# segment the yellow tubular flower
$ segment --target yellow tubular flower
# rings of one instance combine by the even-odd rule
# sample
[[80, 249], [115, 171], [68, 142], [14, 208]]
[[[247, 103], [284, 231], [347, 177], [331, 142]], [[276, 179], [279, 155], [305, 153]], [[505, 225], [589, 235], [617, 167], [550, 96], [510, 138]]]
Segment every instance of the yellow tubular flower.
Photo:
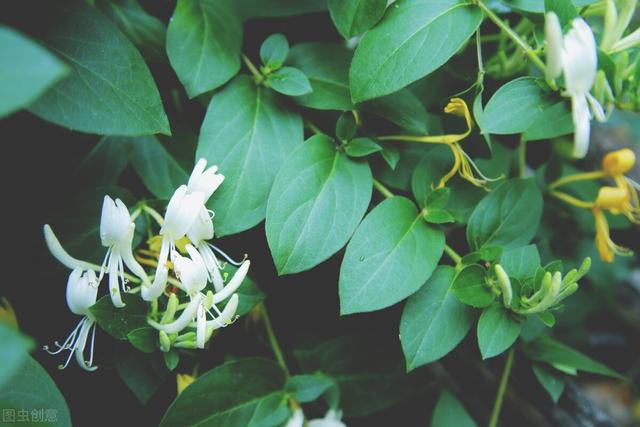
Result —
[[601, 258], [605, 262], [612, 263], [615, 255], [625, 256], [629, 256], [633, 254], [633, 252], [626, 248], [616, 244], [611, 240], [608, 222], [604, 213], [599, 207], [594, 207], [592, 210], [594, 216], [596, 232], [595, 239], [595, 244]]
[[187, 374], [176, 374], [177, 390], [177, 394], [181, 394], [189, 385], [195, 381], [195, 377], [191, 375]]
[[636, 160], [635, 153], [630, 149], [626, 148], [609, 153], [603, 158], [602, 165], [603, 172], [613, 179], [619, 189], [627, 193], [628, 196], [625, 204], [619, 208], [617, 213], [623, 213], [632, 223], [640, 223], [640, 200], [638, 193], [639, 184], [624, 175], [634, 167]]
[[604, 186], [599, 189], [597, 198], [595, 203], [598, 208], [609, 210], [612, 214], [618, 214], [623, 213], [629, 203], [630, 197], [629, 192], [624, 188]]

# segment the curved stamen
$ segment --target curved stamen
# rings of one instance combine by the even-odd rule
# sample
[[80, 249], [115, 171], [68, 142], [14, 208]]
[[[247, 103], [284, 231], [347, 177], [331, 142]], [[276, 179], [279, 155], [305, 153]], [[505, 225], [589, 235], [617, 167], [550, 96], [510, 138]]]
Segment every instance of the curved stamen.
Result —
[[236, 266], [238, 266], [248, 257], [246, 253], [240, 262], [233, 260], [232, 258], [219, 248], [214, 245], [210, 243], [207, 243], [207, 244], [230, 263]]
[[52, 355], [59, 354], [61, 351], [70, 349], [75, 341], [76, 336], [78, 331], [81, 327], [84, 321], [84, 318], [80, 320], [80, 321], [72, 331], [67, 337], [61, 346], [57, 340], [53, 343], [59, 348], [53, 351], [49, 350], [49, 346], [47, 345], [43, 346], [43, 350]]

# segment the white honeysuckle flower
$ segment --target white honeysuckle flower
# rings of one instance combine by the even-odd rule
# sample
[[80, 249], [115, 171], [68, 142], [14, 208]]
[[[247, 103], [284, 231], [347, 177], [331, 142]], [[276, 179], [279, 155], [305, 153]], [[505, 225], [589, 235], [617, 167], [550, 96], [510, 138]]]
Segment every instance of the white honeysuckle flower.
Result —
[[[59, 365], [61, 370], [67, 367], [73, 355], [75, 355], [76, 360], [82, 369], [89, 371], [93, 371], [98, 368], [93, 365], [93, 357], [95, 337], [95, 320], [89, 309], [96, 301], [97, 296], [98, 280], [94, 271], [90, 270], [84, 272], [79, 268], [75, 268], [71, 273], [67, 282], [66, 297], [69, 309], [75, 314], [84, 316], [62, 344], [55, 342], [57, 349], [53, 351], [49, 350], [48, 345], [42, 348], [50, 354], [54, 355], [64, 351], [69, 351], [69, 355], [63, 365]], [[91, 334], [90, 352], [88, 362], [84, 357], [84, 352], [89, 334]]]
[[303, 427], [305, 418], [302, 409], [298, 406], [293, 412], [288, 420], [286, 425], [284, 426], [287, 427]]
[[216, 292], [213, 296], [213, 303], [215, 304], [225, 300], [239, 288], [244, 280], [248, 272], [250, 265], [250, 260], [245, 260], [240, 266], [231, 279], [221, 290]]
[[553, 80], [559, 77], [562, 72], [563, 38], [563, 34], [559, 19], [556, 14], [552, 12], [548, 12], [545, 16], [545, 29], [546, 51], [546, 67], [545, 71], [547, 80]]
[[199, 252], [191, 244], [187, 244], [186, 249], [190, 257], [184, 257], [177, 253], [173, 255], [174, 270], [184, 289], [190, 295], [194, 295], [201, 292], [206, 286], [208, 279], [208, 272], [204, 262]]
[[203, 294], [200, 293], [193, 296], [190, 301], [177, 319], [167, 324], [161, 324], [150, 319], [147, 320], [148, 324], [155, 328], [168, 334], [179, 333], [191, 323], [196, 316], [199, 307], [202, 303], [204, 298]]
[[574, 125], [574, 156], [580, 158], [585, 156], [588, 150], [590, 138], [590, 122], [593, 114], [598, 121], [605, 121], [605, 114], [598, 101], [589, 93], [595, 82], [597, 71], [597, 49], [593, 32], [587, 23], [582, 18], [576, 18], [572, 21], [570, 30], [562, 38], [562, 30], [557, 16], [552, 11], [545, 15], [545, 34], [547, 45], [547, 52], [546, 76], [548, 80], [552, 80], [560, 76], [559, 68], [561, 68], [564, 78], [566, 90], [565, 94], [572, 98], [572, 117]]
[[84, 270], [100, 270], [100, 267], [88, 262], [77, 259], [70, 255], [62, 246], [49, 224], [45, 224], [43, 227], [43, 231], [46, 244], [50, 252], [58, 261], [71, 270], [78, 268]]
[[164, 292], [168, 277], [168, 269], [166, 265], [170, 254], [173, 262], [173, 257], [176, 252], [175, 247], [175, 241], [180, 239], [185, 236], [193, 224], [204, 205], [204, 194], [200, 192], [188, 193], [187, 186], [183, 184], [175, 191], [168, 204], [162, 226], [159, 234], [162, 236], [162, 242], [157, 264], [157, 268], [153, 283], [146, 290], [143, 285], [141, 294], [144, 300], [149, 301], [156, 299]]
[[205, 170], [208, 161], [202, 157], [196, 164], [188, 181], [188, 190], [190, 193], [197, 192], [203, 193], [204, 197], [204, 203], [206, 203], [216, 189], [221, 185], [225, 178], [224, 175], [217, 173], [218, 167], [214, 165]]
[[341, 421], [342, 415], [342, 411], [337, 411], [330, 409], [326, 414], [324, 418], [311, 420], [307, 423], [307, 427], [346, 427], [345, 423]]
[[124, 266], [126, 265], [136, 276], [140, 278], [144, 286], [150, 286], [149, 280], [142, 266], [135, 260], [132, 249], [132, 245], [135, 229], [135, 225], [131, 218], [128, 209], [120, 199], [113, 200], [108, 195], [104, 197], [100, 226], [100, 234], [102, 245], [108, 248], [106, 256], [100, 274], [100, 280], [107, 271], [109, 275], [109, 292], [114, 306], [119, 307], [124, 306], [120, 293], [120, 285], [126, 291], [126, 281], [124, 277]]

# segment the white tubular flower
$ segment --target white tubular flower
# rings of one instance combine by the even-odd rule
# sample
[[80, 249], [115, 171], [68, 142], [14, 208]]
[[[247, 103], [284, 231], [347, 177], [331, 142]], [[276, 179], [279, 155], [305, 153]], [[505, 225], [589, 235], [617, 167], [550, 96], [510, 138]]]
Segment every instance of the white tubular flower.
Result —
[[212, 319], [207, 321], [206, 322], [207, 333], [209, 333], [213, 330], [218, 329], [227, 325], [233, 322], [238, 306], [239, 302], [239, 298], [237, 294], [233, 294], [227, 303], [227, 304], [218, 317]]
[[546, 76], [547, 80], [553, 80], [559, 77], [562, 73], [563, 41], [563, 34], [559, 19], [554, 12], [548, 12], [545, 16], [545, 28], [546, 50]]
[[186, 248], [190, 258], [184, 257], [178, 254], [173, 255], [174, 269], [177, 276], [186, 292], [191, 296], [200, 293], [206, 286], [208, 278], [208, 273], [204, 262], [200, 254], [192, 245], [188, 244]]
[[135, 260], [132, 250], [132, 243], [135, 229], [135, 225], [130, 216], [128, 209], [120, 199], [113, 200], [109, 196], [105, 196], [102, 211], [100, 227], [100, 234], [102, 245], [108, 248], [100, 275], [100, 279], [106, 271], [109, 275], [109, 291], [114, 307], [124, 307], [120, 293], [120, 285], [126, 292], [124, 274], [124, 264], [135, 274], [140, 278], [144, 286], [150, 286], [149, 280], [142, 266]]
[[246, 276], [250, 265], [250, 260], [245, 260], [238, 269], [230, 281], [219, 291], [214, 294], [213, 299], [213, 303], [215, 304], [225, 300], [239, 288]]
[[197, 192], [203, 193], [204, 197], [204, 203], [206, 203], [216, 189], [221, 185], [225, 178], [224, 175], [217, 173], [218, 167], [214, 165], [205, 170], [208, 161], [202, 157], [196, 164], [188, 181], [188, 190], [190, 193]]
[[308, 427], [346, 427], [345, 423], [341, 421], [342, 414], [341, 411], [337, 411], [330, 409], [326, 414], [324, 418], [311, 420], [307, 424]]
[[583, 158], [587, 153], [590, 140], [590, 120], [591, 118], [586, 97], [575, 96], [571, 98], [572, 110], [572, 117], [574, 125], [574, 156], [578, 158]]
[[591, 89], [595, 81], [597, 69], [597, 50], [594, 36], [592, 31], [588, 24], [580, 18], [577, 18], [572, 21], [572, 27], [564, 37], [563, 56], [562, 64], [564, 73], [566, 89], [570, 96], [585, 96]]
[[63, 248], [49, 224], [45, 224], [43, 228], [45, 241], [48, 248], [52, 255], [61, 263], [68, 268], [72, 269], [72, 270], [77, 268], [85, 270], [93, 270], [98, 267], [85, 261], [79, 260], [73, 257]]
[[303, 427], [305, 418], [302, 410], [299, 406], [298, 408], [294, 410], [287, 422], [288, 423], [284, 426], [286, 427]]
[[[93, 365], [93, 356], [95, 336], [95, 320], [89, 309], [96, 301], [97, 296], [98, 280], [94, 271], [90, 270], [83, 273], [83, 269], [77, 268], [71, 272], [68, 280], [66, 292], [66, 297], [69, 308], [75, 314], [83, 315], [84, 316], [61, 345], [57, 340], [55, 343], [57, 349], [52, 351], [46, 345], [42, 348], [53, 356], [63, 351], [69, 351], [69, 355], [63, 365], [59, 365], [61, 370], [67, 367], [73, 355], [81, 368], [88, 371], [93, 371], [98, 368]], [[85, 360], [84, 356], [84, 352], [89, 334], [91, 334], [91, 339], [89, 361]]]
[[179, 333], [191, 323], [196, 316], [198, 309], [202, 304], [204, 295], [200, 294], [196, 294], [176, 320], [167, 324], [161, 324], [152, 320], [147, 320], [148, 324], [158, 330], [166, 332], [168, 334]]

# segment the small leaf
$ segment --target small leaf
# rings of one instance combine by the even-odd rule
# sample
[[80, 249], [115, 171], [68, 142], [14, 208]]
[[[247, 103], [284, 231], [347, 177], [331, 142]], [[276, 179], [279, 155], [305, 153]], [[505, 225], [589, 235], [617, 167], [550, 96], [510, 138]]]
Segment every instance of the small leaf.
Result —
[[500, 258], [500, 264], [508, 274], [511, 277], [522, 281], [528, 278], [535, 276], [537, 270], [540, 266], [540, 257], [536, 245], [529, 245], [518, 248], [509, 250], [503, 252]]
[[378, 22], [383, 15], [387, 4], [387, 0], [329, 0], [328, 4], [331, 17], [340, 34], [346, 39], [356, 36], [365, 32]]
[[472, 264], [463, 268], [457, 275], [454, 280], [452, 287], [453, 294], [465, 304], [480, 308], [488, 306], [495, 298], [495, 296], [488, 287], [485, 282], [486, 270], [481, 266], [477, 264]]
[[462, 3], [457, 0], [445, 0], [437, 2], [430, 0], [398, 0], [389, 9], [380, 23], [374, 28], [365, 34], [356, 50], [350, 71], [350, 85], [354, 102], [360, 102], [392, 93], [429, 74], [441, 66], [458, 51], [474, 32], [482, 21], [482, 13], [477, 7]]
[[29, 107], [30, 111], [47, 121], [79, 131], [107, 135], [143, 135], [159, 133], [170, 135], [169, 124], [154, 80], [141, 55], [133, 45], [113, 24], [94, 8], [78, 3], [56, 2], [51, 12], [43, 10], [51, 29], [45, 36], [44, 42], [68, 64], [70, 72], [67, 78], [61, 80]]
[[311, 402], [317, 399], [331, 387], [335, 385], [335, 382], [329, 377], [322, 374], [318, 373], [311, 375], [296, 375], [287, 379], [286, 389], [297, 402], [304, 403]]
[[364, 157], [370, 154], [384, 150], [376, 141], [365, 137], [357, 137], [350, 141], [345, 147], [345, 151], [349, 156], [354, 157]]
[[400, 159], [400, 154], [398, 150], [394, 148], [388, 147], [384, 147], [381, 154], [386, 164], [394, 171]]
[[311, 138], [292, 153], [277, 176], [270, 194], [267, 208], [266, 233], [270, 249], [279, 274], [290, 274], [306, 270], [313, 267], [331, 256], [345, 245], [362, 219], [369, 204], [372, 190], [372, 181], [370, 169], [366, 163], [353, 161], [337, 150], [334, 143], [326, 135], [317, 135]]
[[160, 423], [161, 427], [177, 427], [196, 424], [216, 426], [221, 425], [251, 427], [281, 425], [290, 414], [284, 392], [285, 376], [281, 368], [273, 361], [256, 358], [250, 358], [231, 361], [215, 368], [201, 376], [178, 396], [167, 410]]
[[455, 218], [449, 211], [442, 209], [436, 208], [434, 209], [426, 209], [423, 215], [424, 218], [427, 222], [436, 224], [451, 223], [455, 222]]
[[158, 331], [151, 327], [142, 327], [135, 329], [131, 330], [127, 335], [127, 340], [137, 349], [142, 352], [147, 353], [153, 353], [159, 348], [157, 343], [158, 339]]
[[308, 79], [302, 71], [293, 67], [282, 67], [267, 77], [266, 82], [269, 87], [282, 94], [290, 96], [300, 96], [312, 92], [312, 88]]
[[400, 337], [408, 371], [439, 359], [444, 356], [456, 347], [469, 331], [474, 319], [473, 311], [468, 307], [460, 302], [450, 291], [455, 275], [455, 269], [448, 266], [440, 266], [418, 292], [409, 297], [403, 311], [400, 326]]
[[485, 309], [480, 317], [478, 324], [477, 331], [478, 342], [481, 354], [483, 359], [491, 358], [500, 354], [510, 347], [516, 341], [521, 329], [521, 324], [513, 318], [513, 314], [500, 304], [493, 304]]
[[565, 387], [565, 382], [563, 378], [557, 374], [553, 373], [539, 365], [533, 363], [532, 367], [534, 374], [537, 379], [550, 396], [554, 403], [557, 403], [563, 392]]
[[264, 65], [268, 67], [271, 70], [276, 70], [282, 67], [289, 53], [289, 44], [285, 36], [279, 33], [277, 34], [273, 34], [266, 39], [262, 44], [260, 48], [260, 57]]
[[129, 333], [136, 329], [147, 326], [146, 318], [147, 310], [147, 306], [143, 300], [138, 295], [128, 294], [124, 293], [122, 297], [125, 307], [117, 308], [113, 306], [110, 296], [106, 295], [100, 298], [90, 309], [91, 312], [99, 326], [113, 337], [120, 340], [126, 340]]
[[175, 10], [169, 22], [167, 33], [167, 53], [171, 64], [187, 92], [191, 98], [221, 86], [234, 76], [240, 68], [240, 53], [242, 42], [242, 26], [240, 21], [226, 3], [221, 1], [197, 0], [178, 0]]
[[336, 136], [339, 141], [347, 142], [351, 140], [356, 135], [357, 129], [357, 125], [352, 113], [342, 113], [339, 117], [336, 126], [335, 132]]
[[11, 28], [0, 25], [0, 60], [3, 65], [0, 69], [0, 118], [4, 117], [19, 109], [26, 107], [39, 97], [53, 84], [68, 74], [68, 68], [51, 53], [26, 37]]
[[438, 398], [431, 421], [431, 427], [476, 427], [477, 425], [467, 412], [464, 407], [453, 395], [446, 391], [443, 391]]
[[340, 270], [339, 288], [341, 313], [346, 314], [378, 310], [396, 303], [417, 291], [431, 275], [441, 257], [444, 246], [444, 237], [442, 231], [426, 224], [412, 202], [404, 197], [394, 197], [384, 201], [368, 214], [358, 228], [348, 245]]
[[554, 12], [558, 17], [562, 26], [565, 27], [569, 25], [574, 18], [579, 17], [577, 10], [573, 3], [569, 0], [544, 0], [545, 12]]
[[168, 370], [173, 371], [177, 366], [179, 362], [180, 358], [180, 354], [175, 350], [170, 351], [162, 354], [165, 362], [165, 366], [166, 366]]
[[348, 72], [353, 53], [340, 44], [322, 43], [302, 43], [292, 47], [288, 60], [289, 64], [301, 70], [307, 76], [313, 92], [295, 98], [296, 102], [306, 107], [324, 110], [336, 110], [345, 111], [353, 109], [349, 87]]
[[539, 189], [533, 179], [512, 179], [506, 181], [482, 199], [470, 216], [466, 233], [469, 244], [472, 250], [476, 250], [486, 245], [501, 246], [505, 249], [515, 248], [529, 243], [536, 233], [540, 222], [542, 211], [542, 197]]

